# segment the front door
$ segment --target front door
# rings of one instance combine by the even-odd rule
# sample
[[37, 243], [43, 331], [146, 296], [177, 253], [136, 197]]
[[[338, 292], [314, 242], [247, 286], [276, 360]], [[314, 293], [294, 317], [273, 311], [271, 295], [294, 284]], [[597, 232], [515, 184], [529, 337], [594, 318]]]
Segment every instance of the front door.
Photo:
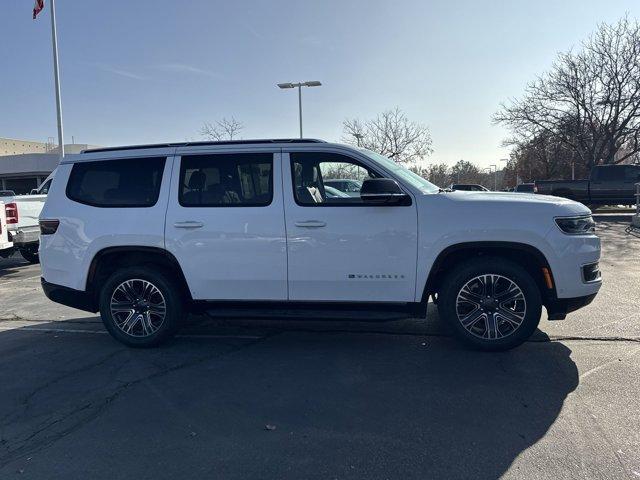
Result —
[[258, 150], [229, 153], [205, 150], [196, 154], [184, 152], [174, 163], [171, 194], [165, 224], [166, 247], [179, 261], [194, 299], [210, 300], [287, 300], [286, 246], [283, 201], [281, 187], [281, 164], [279, 151]]
[[326, 151], [311, 152], [305, 151], [296, 152], [284, 153], [282, 157], [288, 256], [289, 299], [298, 301], [413, 302], [415, 297], [417, 242], [417, 221], [415, 201], [406, 206], [384, 206], [368, 204], [352, 192], [344, 192], [337, 188], [342, 183], [335, 181], [325, 189], [323, 179], [349, 180], [361, 185], [366, 178], [384, 176], [362, 161], [343, 154]]

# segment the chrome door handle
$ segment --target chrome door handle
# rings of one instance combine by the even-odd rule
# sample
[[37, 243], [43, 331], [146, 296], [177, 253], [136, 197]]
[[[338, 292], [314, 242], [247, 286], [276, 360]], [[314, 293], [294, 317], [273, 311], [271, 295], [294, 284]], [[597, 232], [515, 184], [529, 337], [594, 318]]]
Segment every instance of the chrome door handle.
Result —
[[303, 221], [295, 222], [295, 226], [299, 227], [310, 228], [318, 228], [326, 226], [326, 222], [313, 220], [308, 220], [310, 221]]
[[204, 226], [204, 222], [194, 221], [183, 221], [179, 222], [175, 222], [174, 225], [175, 228], [200, 228]]

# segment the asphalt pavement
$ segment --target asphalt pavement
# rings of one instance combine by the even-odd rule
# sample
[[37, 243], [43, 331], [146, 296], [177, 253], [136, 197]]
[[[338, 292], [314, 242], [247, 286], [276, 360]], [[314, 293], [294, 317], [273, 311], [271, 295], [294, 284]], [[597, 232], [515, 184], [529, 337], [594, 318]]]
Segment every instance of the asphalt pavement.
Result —
[[430, 304], [428, 321], [414, 319], [388, 322], [236, 320], [193, 317], [177, 337], [165, 346], [151, 350], [130, 350], [111, 339], [96, 316], [50, 303], [39, 290], [39, 268], [16, 258], [0, 261], [0, 384], [0, 478], [101, 479], [229, 478], [234, 479], [405, 479], [446, 478], [607, 479], [640, 479], [640, 239], [624, 233], [625, 224], [605, 221], [597, 224], [603, 243], [603, 288], [593, 304], [556, 323], [543, 319], [538, 332], [523, 346], [505, 353], [484, 353], [467, 350], [453, 340]]

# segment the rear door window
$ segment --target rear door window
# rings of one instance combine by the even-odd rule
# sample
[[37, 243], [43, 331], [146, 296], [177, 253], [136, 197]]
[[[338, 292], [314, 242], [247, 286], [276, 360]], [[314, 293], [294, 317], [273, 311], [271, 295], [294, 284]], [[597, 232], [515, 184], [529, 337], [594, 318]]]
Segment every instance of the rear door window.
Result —
[[623, 169], [617, 166], [609, 166], [600, 168], [596, 169], [597, 175], [597, 180], [602, 181], [622, 181], [624, 173]]
[[640, 167], [631, 165], [626, 167], [625, 172], [625, 181], [630, 182], [640, 182]]
[[216, 154], [183, 156], [181, 161], [180, 178], [179, 203], [185, 207], [235, 207], [266, 206], [271, 204], [273, 196], [273, 153], [243, 153], [241, 154]]
[[67, 185], [66, 194], [71, 200], [92, 206], [109, 208], [122, 207], [150, 207], [157, 204], [166, 157], [147, 157], [145, 158], [132, 158], [101, 161], [82, 162], [74, 164]]

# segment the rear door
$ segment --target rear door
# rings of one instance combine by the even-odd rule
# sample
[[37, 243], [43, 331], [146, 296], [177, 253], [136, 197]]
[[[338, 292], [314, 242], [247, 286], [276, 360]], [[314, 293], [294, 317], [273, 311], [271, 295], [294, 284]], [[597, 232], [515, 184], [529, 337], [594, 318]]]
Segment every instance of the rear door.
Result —
[[206, 149], [195, 150], [183, 148], [177, 150], [165, 227], [166, 248], [179, 260], [194, 299], [207, 300], [283, 300], [287, 299], [285, 225], [281, 187], [281, 165], [279, 148], [256, 148], [244, 150]]
[[284, 192], [288, 255], [289, 298], [296, 301], [397, 302], [413, 302], [415, 297], [417, 242], [417, 219], [415, 199], [408, 206], [386, 206], [367, 204], [359, 196], [330, 198], [324, 193], [323, 178], [343, 178], [361, 181], [371, 175], [384, 176], [364, 159], [320, 148], [316, 152], [292, 147], [283, 153], [283, 188]]
[[624, 197], [627, 201], [632, 200], [635, 204], [636, 184], [640, 183], [640, 166], [636, 165], [625, 165], [624, 188]]
[[594, 168], [591, 180], [589, 185], [591, 201], [605, 203], [614, 203], [621, 201], [625, 198], [625, 186], [624, 179], [626, 166], [622, 165], [614, 165]]

